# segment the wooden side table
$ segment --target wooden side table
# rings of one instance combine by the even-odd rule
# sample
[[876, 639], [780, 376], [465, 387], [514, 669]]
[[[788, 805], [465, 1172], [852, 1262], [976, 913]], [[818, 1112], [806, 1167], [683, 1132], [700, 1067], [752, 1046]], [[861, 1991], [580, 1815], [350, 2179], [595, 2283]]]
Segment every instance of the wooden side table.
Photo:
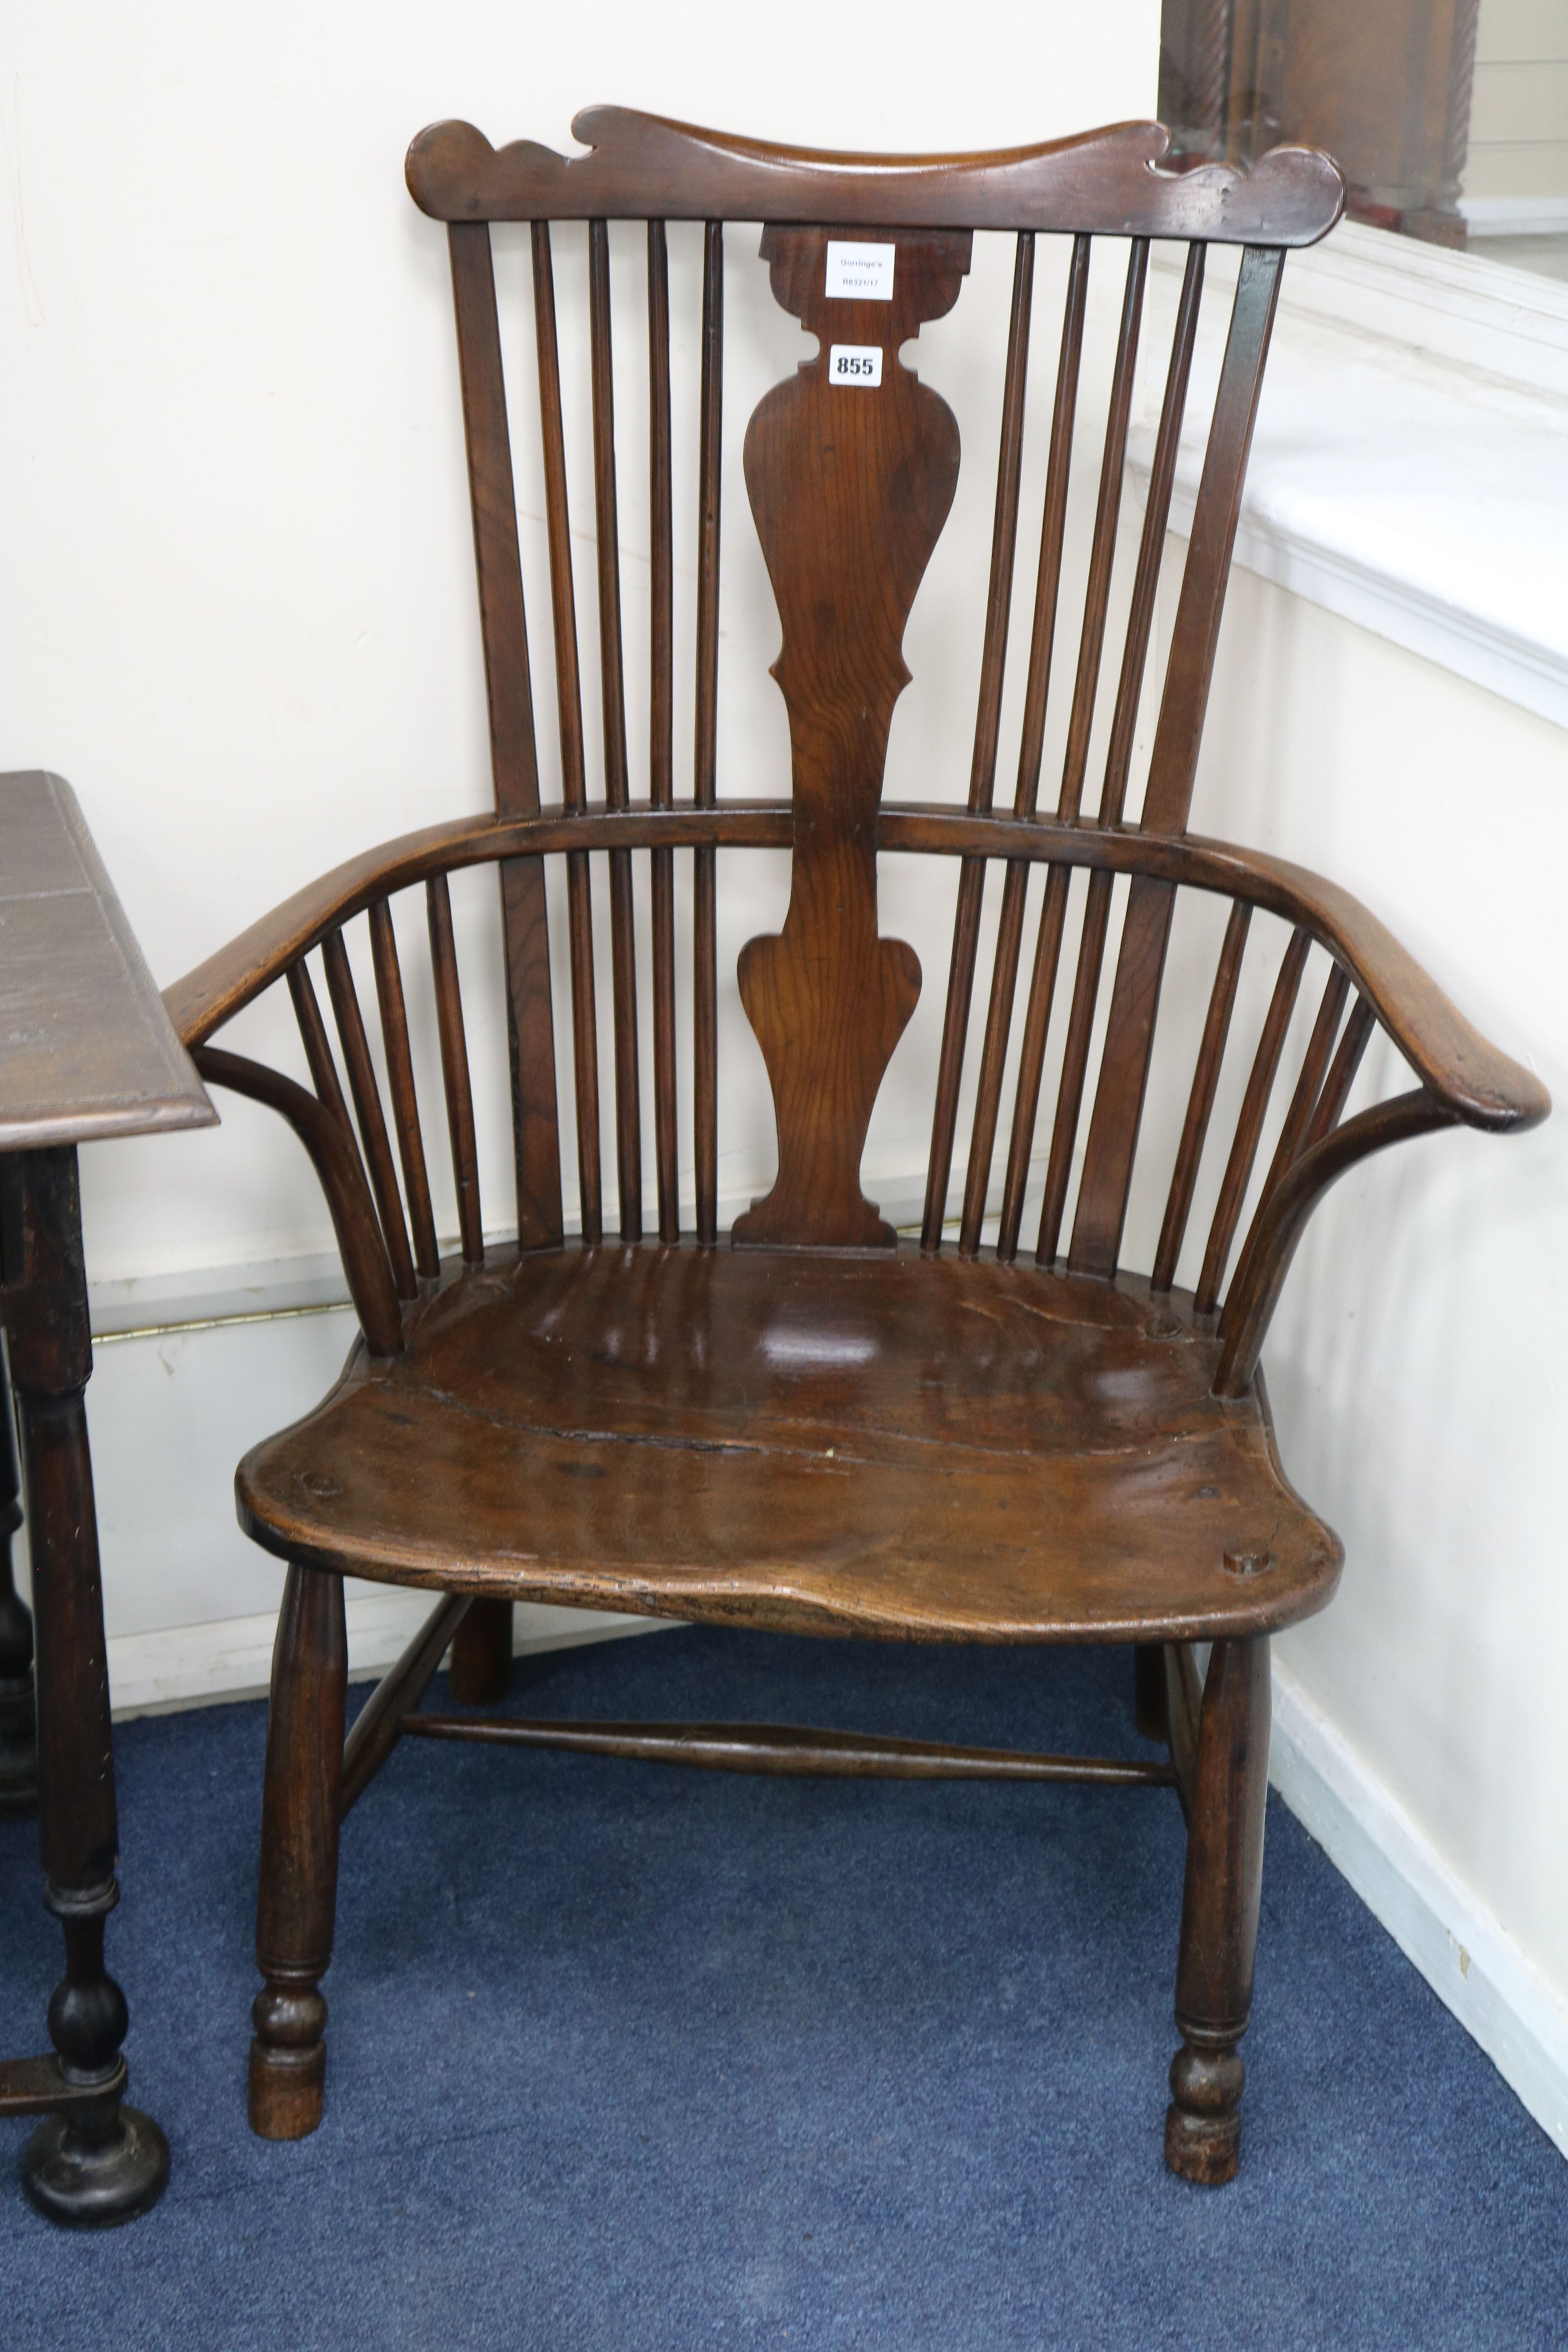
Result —
[[[169, 2148], [156, 2123], [125, 2103], [127, 2004], [104, 1964], [105, 1919], [119, 1899], [110, 1696], [95, 1513], [83, 1396], [91, 1357], [76, 1146], [89, 1140], [213, 1124], [217, 1116], [172, 1028], [68, 786], [52, 774], [0, 774], [0, 1257], [10, 1373], [19, 1405], [37, 1650], [37, 1793], [46, 1905], [63, 1928], [67, 1969], [47, 2007], [52, 2055], [0, 2063], [0, 2117], [43, 2115], [23, 2157], [24, 2183], [39, 2209], [61, 2223], [100, 2226], [128, 2220], [155, 2203], [168, 2179]], [[18, 1793], [19, 1685], [26, 1630], [0, 1592], [0, 1635], [11, 1638], [0, 1673], [8, 1676], [13, 1796]]]
[[16, 1590], [11, 1553], [13, 1538], [23, 1522], [20, 1466], [16, 1457], [14, 1408], [8, 1377], [0, 1355], [0, 1819], [20, 1818], [35, 1811], [37, 1793], [36, 1710], [33, 1669], [34, 1637], [31, 1614]]

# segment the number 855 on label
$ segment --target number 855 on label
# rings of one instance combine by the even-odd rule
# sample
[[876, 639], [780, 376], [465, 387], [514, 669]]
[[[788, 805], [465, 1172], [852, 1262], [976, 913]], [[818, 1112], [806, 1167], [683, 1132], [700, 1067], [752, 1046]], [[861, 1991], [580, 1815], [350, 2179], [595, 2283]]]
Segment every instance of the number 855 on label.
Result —
[[883, 351], [879, 347], [867, 347], [835, 344], [830, 347], [828, 375], [829, 383], [871, 388], [879, 386], [882, 375]]

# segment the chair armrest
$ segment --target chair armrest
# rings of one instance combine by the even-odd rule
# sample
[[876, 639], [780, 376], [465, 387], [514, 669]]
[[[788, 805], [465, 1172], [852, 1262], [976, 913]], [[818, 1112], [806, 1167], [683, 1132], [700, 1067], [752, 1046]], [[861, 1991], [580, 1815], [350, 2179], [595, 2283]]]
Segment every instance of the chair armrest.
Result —
[[489, 855], [494, 835], [509, 828], [493, 814], [427, 826], [378, 845], [337, 866], [288, 898], [163, 992], [163, 1004], [186, 1049], [196, 1047], [284, 972], [330, 930], [374, 900], [433, 873]]
[[[1466, 1125], [1498, 1132], [1526, 1129], [1542, 1121], [1551, 1110], [1551, 1095], [1539, 1078], [1482, 1036], [1379, 919], [1352, 895], [1296, 866], [1263, 854], [1232, 851], [1223, 853], [1263, 888], [1237, 891], [1307, 924], [1336, 956], [1430, 1095]], [[1217, 852], [1222, 845], [1194, 841], [1194, 849]]]
[[1131, 828], [1065, 825], [1055, 818], [1004, 816], [947, 805], [884, 803], [877, 835], [881, 849], [1133, 873], [1244, 900], [1305, 928], [1337, 958], [1431, 1093], [1466, 1124], [1501, 1131], [1539, 1123], [1550, 1110], [1550, 1096], [1537, 1078], [1480, 1035], [1380, 921], [1353, 895], [1288, 861], [1203, 837], [1147, 835]]
[[375, 901], [441, 873], [516, 856], [541, 856], [585, 849], [688, 848], [714, 845], [788, 848], [792, 839], [792, 805], [786, 801], [753, 801], [656, 808], [644, 799], [615, 810], [599, 802], [580, 812], [552, 808], [519, 816], [484, 815], [446, 822], [395, 838], [343, 863], [276, 908], [163, 992], [164, 1006], [186, 1046], [199, 1045], [334, 929]]

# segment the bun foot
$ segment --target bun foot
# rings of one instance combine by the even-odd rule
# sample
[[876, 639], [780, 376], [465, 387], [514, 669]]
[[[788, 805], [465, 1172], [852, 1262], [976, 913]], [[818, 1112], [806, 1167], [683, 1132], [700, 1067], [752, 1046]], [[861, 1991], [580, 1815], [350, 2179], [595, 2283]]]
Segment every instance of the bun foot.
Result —
[[161, 2198], [170, 2175], [170, 2150], [159, 2125], [141, 2111], [114, 2100], [104, 2111], [95, 2104], [48, 2117], [32, 2135], [21, 2161], [24, 2184], [35, 2206], [55, 2223], [79, 2228], [108, 2228], [127, 2222], [148, 2210]]
[[1181, 2178], [1202, 2186], [1221, 2186], [1235, 2179], [1239, 2166], [1240, 2116], [1216, 2119], [1193, 2117], [1173, 2105], [1167, 2110], [1164, 2142], [1165, 2160], [1170, 2169]]
[[289, 2142], [308, 2137], [317, 2129], [322, 2117], [325, 2067], [325, 2047], [301, 2053], [279, 2053], [253, 2041], [249, 2050], [247, 2114], [251, 2129], [258, 2137]]
[[1235, 2179], [1238, 2167], [1240, 2138], [1239, 2102], [1245, 2082], [1245, 2067], [1236, 2049], [1202, 2050], [1186, 2043], [1173, 2061], [1170, 2074], [1173, 2101], [1166, 2116], [1164, 2148], [1166, 2161], [1173, 2173], [1202, 2186], [1220, 2186]]
[[328, 2004], [318, 1990], [268, 1987], [258, 1995], [252, 2008], [257, 2034], [250, 2044], [248, 2072], [248, 2118], [257, 2136], [272, 2140], [296, 2140], [309, 2136], [318, 2127], [322, 2116], [326, 2053], [322, 2037]]

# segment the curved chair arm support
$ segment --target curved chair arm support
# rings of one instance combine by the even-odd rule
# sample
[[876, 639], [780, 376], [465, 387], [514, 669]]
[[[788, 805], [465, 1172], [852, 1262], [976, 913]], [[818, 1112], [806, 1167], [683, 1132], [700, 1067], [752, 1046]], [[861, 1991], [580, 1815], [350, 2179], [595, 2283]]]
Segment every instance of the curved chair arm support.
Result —
[[[1348, 973], [1426, 1090], [1468, 1126], [1504, 1133], [1539, 1124], [1551, 1112], [1551, 1096], [1539, 1078], [1481, 1035], [1381, 921], [1354, 895], [1290, 863], [1259, 853], [1230, 852], [1242, 866], [1280, 893], [1279, 913], [1291, 914], [1290, 901]], [[1269, 905], [1272, 895], [1258, 892], [1254, 902]]]
[[378, 1356], [401, 1352], [405, 1344], [401, 1314], [391, 1267], [358, 1159], [337, 1120], [314, 1096], [287, 1077], [248, 1059], [214, 1047], [196, 1047], [193, 1057], [204, 1080], [240, 1093], [279, 1112], [292, 1127], [309, 1153], [326, 1198], [352, 1297], [368, 1348]]
[[793, 835], [789, 802], [739, 803], [721, 808], [654, 810], [646, 800], [622, 811], [597, 808], [578, 814], [550, 810], [517, 818], [488, 814], [432, 825], [384, 843], [331, 870], [268, 913], [162, 993], [173, 1024], [188, 1049], [202, 1043], [322, 940], [374, 902], [438, 874], [511, 857], [584, 849], [700, 846], [720, 840], [734, 846], [789, 847]]
[[879, 847], [1085, 866], [1137, 874], [1244, 900], [1306, 929], [1342, 964], [1426, 1088], [1467, 1124], [1499, 1132], [1532, 1126], [1548, 1116], [1551, 1097], [1537, 1077], [1480, 1035], [1380, 920], [1351, 893], [1288, 861], [1198, 836], [1167, 837], [1121, 828], [1065, 827], [1052, 818], [1018, 818], [905, 805], [883, 807], [879, 832]]
[[1313, 1211], [1328, 1188], [1358, 1161], [1400, 1140], [1462, 1122], [1460, 1114], [1421, 1087], [1390, 1099], [1346, 1122], [1303, 1153], [1266, 1200], [1254, 1223], [1232, 1283], [1219, 1327], [1223, 1346], [1212, 1391], [1222, 1398], [1241, 1398], [1254, 1378], [1266, 1334], [1297, 1246]]
[[[1306, 928], [1343, 966], [1427, 1089], [1468, 1124], [1499, 1132], [1537, 1124], [1550, 1110], [1550, 1097], [1539, 1079], [1481, 1036], [1381, 922], [1352, 895], [1287, 861], [1196, 837], [1176, 838], [930, 805], [886, 805], [879, 815], [880, 850], [1046, 863], [1140, 874], [1247, 901]], [[163, 992], [170, 1017], [187, 1048], [200, 1044], [324, 936], [376, 900], [439, 872], [512, 857], [584, 848], [789, 847], [793, 835], [790, 803], [729, 801], [707, 807], [606, 809], [456, 820], [402, 836], [347, 862], [300, 891]]]
[[437, 869], [449, 858], [461, 863], [460, 850], [474, 835], [493, 833], [499, 820], [482, 817], [430, 826], [373, 847], [316, 878], [248, 927], [163, 992], [165, 1008], [182, 1042], [192, 1051], [266, 988], [332, 929], [374, 898]]

